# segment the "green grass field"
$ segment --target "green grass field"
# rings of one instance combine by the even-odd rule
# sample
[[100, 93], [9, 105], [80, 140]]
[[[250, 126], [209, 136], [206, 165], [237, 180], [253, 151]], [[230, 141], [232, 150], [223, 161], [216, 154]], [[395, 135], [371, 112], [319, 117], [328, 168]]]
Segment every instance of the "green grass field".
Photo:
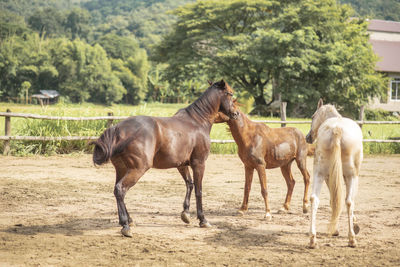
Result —
[[[115, 116], [133, 116], [137, 115], [160, 116], [172, 116], [178, 109], [186, 107], [188, 104], [166, 104], [158, 103], [142, 104], [137, 106], [123, 105], [104, 106], [86, 103], [84, 104], [59, 104], [42, 107], [38, 105], [29, 105], [5, 103], [0, 103], [0, 111], [4, 112], [9, 108], [12, 112], [21, 113], [27, 113], [43, 115], [61, 116], [82, 117], [105, 116], [110, 112]], [[11, 120], [12, 130], [11, 135], [40, 136], [98, 136], [102, 133], [106, 126], [106, 121], [85, 121], [81, 122], [12, 118]], [[77, 141], [69, 142], [65, 141], [51, 142], [13, 141], [11, 148], [14, 155], [68, 153], [76, 151], [90, 151], [86, 141]], [[363, 125], [363, 134], [365, 139], [388, 139], [391, 137], [400, 137], [400, 129], [399, 125]], [[400, 144], [396, 144], [392, 143], [388, 144], [364, 143], [364, 152], [373, 154], [378, 153], [400, 153]], [[211, 133], [211, 138], [224, 140], [233, 139], [226, 124], [214, 124]], [[212, 144], [211, 153], [236, 153], [237, 149], [236, 144]], [[309, 130], [310, 124], [287, 124], [287, 126], [299, 128], [306, 135]], [[279, 118], [264, 117], [250, 117], [254, 120], [274, 120], [279, 121]], [[0, 135], [4, 135], [4, 117], [0, 117]], [[280, 127], [280, 124], [269, 124], [270, 127]], [[288, 118], [289, 121], [306, 120], [302, 119]], [[0, 142], [0, 149], [2, 152], [2, 142]]]

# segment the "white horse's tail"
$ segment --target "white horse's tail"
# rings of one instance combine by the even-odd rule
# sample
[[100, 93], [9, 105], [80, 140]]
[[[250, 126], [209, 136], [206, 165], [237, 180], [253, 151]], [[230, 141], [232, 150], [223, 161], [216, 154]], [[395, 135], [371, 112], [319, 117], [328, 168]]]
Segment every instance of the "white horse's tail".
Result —
[[341, 156], [341, 149], [340, 142], [342, 135], [342, 129], [337, 127], [332, 130], [333, 135], [332, 138], [332, 155], [329, 173], [328, 185], [330, 193], [330, 205], [332, 210], [330, 223], [328, 227], [328, 232], [333, 235], [337, 229], [338, 220], [343, 206], [343, 174]]

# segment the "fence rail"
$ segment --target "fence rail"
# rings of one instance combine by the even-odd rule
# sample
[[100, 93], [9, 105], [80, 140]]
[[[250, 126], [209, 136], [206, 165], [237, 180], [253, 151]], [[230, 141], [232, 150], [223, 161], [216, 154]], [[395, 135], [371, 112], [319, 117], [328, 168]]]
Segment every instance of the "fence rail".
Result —
[[[80, 121], [103, 120], [123, 120], [128, 118], [131, 116], [111, 116], [113, 115], [108, 116], [86, 117], [71, 117], [53, 116], [49, 116], [33, 114], [22, 113], [4, 112], [0, 112], [0, 116], [7, 117], [15, 117], [31, 119], [59, 120]], [[310, 124], [311, 122], [310, 120], [298, 121], [289, 121], [283, 120], [279, 121], [273, 120], [254, 120], [252, 121], [274, 124]], [[362, 121], [358, 120], [357, 123], [360, 124], [400, 124], [400, 121]]]
[[[29, 141], [72, 141], [95, 140], [99, 137], [97, 136], [63, 136], [57, 137], [35, 136], [11, 136], [11, 117], [31, 119], [56, 120], [81, 121], [108, 120], [108, 126], [110, 126], [114, 120], [122, 120], [127, 118], [130, 116], [114, 116], [109, 112], [108, 116], [90, 117], [70, 117], [50, 116], [22, 113], [14, 113], [8, 110], [6, 112], [0, 112], [0, 116], [5, 117], [5, 136], [0, 136], [0, 140], [4, 140], [4, 147], [3, 154], [8, 154], [10, 149], [10, 141], [14, 140]], [[282, 120], [278, 121], [272, 120], [255, 120], [253, 121], [274, 124], [279, 124], [283, 125], [290, 124], [310, 124], [312, 121], [290, 121]], [[356, 122], [361, 126], [367, 124], [400, 124], [400, 121], [368, 121], [360, 120]], [[368, 139], [364, 139], [363, 142], [388, 143], [400, 143], [400, 140], [390, 140]], [[211, 139], [212, 143], [226, 144], [227, 143], [234, 143], [234, 140], [225, 140]]]
[[[62, 136], [56, 137], [34, 136], [0, 136], [0, 140], [7, 141], [15, 140], [24, 141], [79, 141], [92, 140], [96, 140], [100, 137], [98, 136]], [[363, 139], [363, 142], [385, 143], [400, 143], [400, 140], [395, 139], [391, 140], [369, 139]], [[218, 143], [222, 144], [229, 143], [236, 143], [234, 142], [236, 141], [232, 140], [211, 139], [211, 143]]]

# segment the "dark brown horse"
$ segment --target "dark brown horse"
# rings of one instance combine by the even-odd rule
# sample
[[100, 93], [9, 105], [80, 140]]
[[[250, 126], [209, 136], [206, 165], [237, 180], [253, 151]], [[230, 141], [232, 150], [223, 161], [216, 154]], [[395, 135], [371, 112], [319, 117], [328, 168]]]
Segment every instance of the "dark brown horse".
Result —
[[193, 183], [188, 166], [192, 167], [197, 207], [197, 217], [200, 221], [200, 227], [209, 227], [210, 225], [205, 218], [202, 209], [202, 181], [205, 168], [205, 162], [208, 156], [210, 148], [210, 130], [219, 111], [233, 119], [238, 115], [232, 100], [233, 91], [223, 80], [213, 84], [193, 103], [187, 107], [180, 110], [172, 117], [161, 117], [139, 116], [129, 118], [106, 130], [95, 143], [93, 158], [94, 163], [98, 165], [105, 163], [110, 159], [116, 170], [116, 180], [114, 192], [117, 203], [119, 219], [119, 224], [123, 227], [121, 231], [123, 235], [131, 237], [130, 226], [132, 220], [125, 206], [124, 199], [127, 191], [136, 184], [148, 169], [153, 168], [165, 169], [170, 168], [177, 168], [186, 183], [186, 195], [183, 205], [182, 219], [185, 223], [189, 223], [189, 212], [190, 198], [193, 187]]
[[280, 167], [287, 185], [287, 191], [285, 203], [279, 212], [288, 212], [295, 182], [291, 172], [291, 164], [295, 160], [303, 176], [305, 187], [303, 201], [303, 212], [307, 214], [308, 208], [308, 192], [310, 176], [306, 168], [306, 160], [308, 152], [308, 147], [304, 135], [297, 129], [292, 127], [276, 128], [270, 128], [266, 124], [252, 121], [241, 111], [238, 108], [239, 114], [237, 119], [232, 120], [224, 114], [220, 113], [215, 123], [223, 122], [227, 122], [233, 137], [238, 147], [238, 154], [245, 166], [245, 182], [243, 203], [239, 211], [243, 215], [248, 209], [248, 199], [255, 168], [259, 177], [261, 188], [261, 194], [264, 199], [266, 212], [265, 218], [269, 220], [272, 218], [267, 197], [267, 182], [265, 169], [270, 169]]

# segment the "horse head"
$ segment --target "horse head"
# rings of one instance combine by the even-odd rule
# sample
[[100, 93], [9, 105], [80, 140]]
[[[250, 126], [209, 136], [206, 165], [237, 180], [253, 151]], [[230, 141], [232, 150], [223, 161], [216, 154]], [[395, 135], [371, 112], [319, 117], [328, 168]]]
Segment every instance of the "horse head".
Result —
[[[222, 112], [218, 112], [215, 118], [214, 123], [223, 123], [228, 122], [231, 118], [227, 115], [226, 115]], [[236, 109], [239, 113], [238, 107], [240, 104], [239, 105], [236, 98], [234, 99], [233, 100], [235, 111]]]
[[237, 108], [234, 103], [233, 95], [233, 91], [231, 87], [223, 80], [219, 81], [221, 82], [216, 82], [211, 85], [211, 86], [219, 89], [220, 103], [219, 110], [217, 111], [229, 117], [229, 119], [237, 119], [239, 113], [237, 110]]
[[317, 109], [313, 115], [312, 114], [312, 119], [311, 128], [309, 132], [306, 137], [306, 141], [311, 144], [314, 142], [318, 133], [318, 130], [323, 122], [328, 119], [334, 117], [341, 117], [341, 116], [333, 105], [328, 104], [324, 106], [322, 98], [318, 102]]

